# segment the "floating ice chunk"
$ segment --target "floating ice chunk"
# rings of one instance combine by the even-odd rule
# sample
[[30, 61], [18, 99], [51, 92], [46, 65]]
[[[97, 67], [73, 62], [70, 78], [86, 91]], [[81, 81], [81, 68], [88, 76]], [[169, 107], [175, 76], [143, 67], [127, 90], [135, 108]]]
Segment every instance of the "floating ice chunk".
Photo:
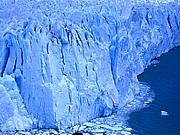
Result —
[[87, 126], [80, 126], [79, 130], [77, 131], [84, 131]]
[[50, 129], [49, 133], [50, 131], [50, 134], [55, 134], [55, 135], [59, 133], [55, 130], [54, 129]]
[[120, 127], [112, 127], [108, 125], [99, 125], [101, 128], [105, 128], [109, 130], [122, 130], [122, 128]]
[[49, 131], [46, 131], [41, 134], [42, 135], [50, 135]]
[[93, 132], [97, 134], [98, 133], [104, 133], [106, 131], [102, 129], [97, 129]]
[[153, 60], [152, 59], [151, 64], [155, 65], [159, 63], [161, 62], [158, 60]]
[[164, 111], [161, 111], [161, 115], [164, 116], [168, 116], [169, 115], [168, 112]]
[[79, 131], [80, 126], [78, 125], [77, 125], [73, 127], [74, 131]]
[[94, 123], [87, 122], [82, 125], [84, 125], [90, 127], [97, 125]]
[[126, 106], [131, 107], [132, 107], [132, 104], [129, 104]]
[[125, 131], [121, 131], [121, 134], [124, 135], [131, 135], [131, 132]]
[[128, 131], [132, 131], [132, 128], [127, 128], [124, 130]]
[[151, 103], [148, 101], [143, 102], [146, 104], [147, 104]]

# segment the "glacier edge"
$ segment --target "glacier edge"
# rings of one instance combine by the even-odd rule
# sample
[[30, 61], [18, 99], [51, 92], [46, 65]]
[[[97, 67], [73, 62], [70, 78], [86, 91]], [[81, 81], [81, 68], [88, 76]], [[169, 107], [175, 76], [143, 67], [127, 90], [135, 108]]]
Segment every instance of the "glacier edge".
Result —
[[[120, 107], [131, 101], [134, 95], [138, 93], [139, 89], [139, 83], [137, 79], [137, 75], [141, 74], [154, 58], [159, 56], [176, 46], [180, 45], [180, 20], [179, 5], [171, 4], [164, 4], [154, 7], [147, 5], [132, 6], [132, 10], [127, 17], [122, 8], [113, 4], [102, 6], [101, 11], [96, 8], [89, 7], [91, 11], [82, 9], [66, 10], [48, 15], [38, 11], [34, 11], [31, 16], [28, 14], [20, 16], [23, 17], [17, 21], [8, 22], [6, 17], [1, 16], [2, 22], [7, 22], [11, 24], [9, 27], [0, 26], [0, 71], [1, 75], [0, 82], [0, 130], [4, 131], [9, 130], [21, 130], [33, 128], [61, 128], [71, 126], [85, 122], [98, 117], [110, 115], [115, 107]], [[14, 19], [18, 18], [16, 15]]]

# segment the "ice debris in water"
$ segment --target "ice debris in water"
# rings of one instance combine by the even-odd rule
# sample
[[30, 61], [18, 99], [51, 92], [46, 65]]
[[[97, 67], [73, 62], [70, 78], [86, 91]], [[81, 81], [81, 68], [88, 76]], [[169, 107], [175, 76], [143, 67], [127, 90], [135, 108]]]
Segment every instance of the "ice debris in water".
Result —
[[167, 111], [163, 111], [162, 109], [161, 114], [163, 116], [168, 116], [169, 115]]
[[154, 60], [150, 62], [152, 63], [151, 64], [155, 65], [161, 62], [158, 60]]

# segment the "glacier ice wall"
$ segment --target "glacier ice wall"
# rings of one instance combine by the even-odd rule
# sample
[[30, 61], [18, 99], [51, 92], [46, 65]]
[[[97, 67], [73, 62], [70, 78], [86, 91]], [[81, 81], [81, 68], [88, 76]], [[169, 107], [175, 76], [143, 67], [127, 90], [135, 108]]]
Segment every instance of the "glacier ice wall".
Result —
[[[180, 44], [180, 7], [174, 3], [164, 4], [162, 3], [154, 7], [150, 4], [134, 6], [134, 3], [129, 5], [125, 4], [118, 5], [113, 3], [106, 4], [101, 4], [77, 7], [66, 6], [73, 3], [64, 3], [52, 1], [43, 1], [39, 0], [31, 2], [17, 0], [7, 4], [3, 2], [0, 12], [0, 89], [0, 130], [18, 130], [34, 128], [61, 128], [70, 126], [90, 120], [97, 117], [110, 115], [115, 107], [120, 107], [132, 100], [135, 94], [138, 94], [139, 88], [139, 84], [137, 77], [150, 63], [153, 58], [158, 57], [172, 48]], [[59, 9], [54, 9], [56, 4], [61, 4]]]

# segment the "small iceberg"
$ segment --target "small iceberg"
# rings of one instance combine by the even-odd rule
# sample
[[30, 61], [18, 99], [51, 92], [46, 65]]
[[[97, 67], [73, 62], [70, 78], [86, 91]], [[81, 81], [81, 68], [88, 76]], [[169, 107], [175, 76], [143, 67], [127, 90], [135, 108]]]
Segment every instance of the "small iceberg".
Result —
[[169, 115], [168, 112], [164, 111], [161, 111], [161, 115], [164, 116], [168, 116]]
[[160, 61], [155, 59], [156, 60], [152, 60], [151, 63], [151, 64], [155, 65], [159, 63], [160, 63]]

